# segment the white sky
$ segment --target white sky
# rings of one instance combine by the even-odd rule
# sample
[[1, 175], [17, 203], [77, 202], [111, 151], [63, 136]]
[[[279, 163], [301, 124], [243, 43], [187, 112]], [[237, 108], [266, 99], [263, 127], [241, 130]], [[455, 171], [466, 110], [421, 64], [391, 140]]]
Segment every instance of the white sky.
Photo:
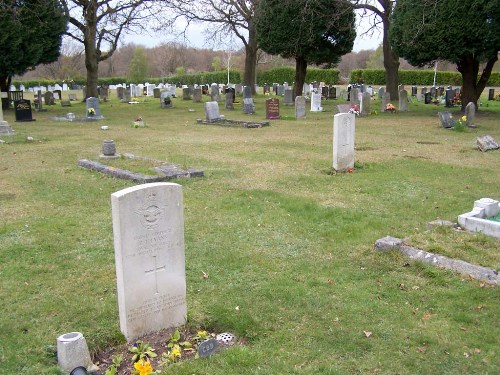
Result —
[[[362, 50], [376, 49], [382, 41], [382, 32], [375, 31], [371, 37], [367, 36], [360, 36], [361, 33], [364, 32], [367, 24], [364, 20], [360, 20], [358, 15], [357, 29], [358, 35], [355, 40], [353, 50], [355, 52]], [[176, 39], [165, 37], [164, 35], [151, 33], [151, 35], [144, 34], [142, 35], [127, 35], [122, 38], [122, 44], [131, 43], [151, 48], [161, 44], [161, 43], [175, 40]], [[206, 45], [203, 33], [205, 26], [198, 24], [191, 24], [188, 29], [188, 36], [189, 40], [185, 42], [189, 46], [199, 48], [213, 48], [210, 46]], [[238, 48], [242, 46], [239, 44]]]

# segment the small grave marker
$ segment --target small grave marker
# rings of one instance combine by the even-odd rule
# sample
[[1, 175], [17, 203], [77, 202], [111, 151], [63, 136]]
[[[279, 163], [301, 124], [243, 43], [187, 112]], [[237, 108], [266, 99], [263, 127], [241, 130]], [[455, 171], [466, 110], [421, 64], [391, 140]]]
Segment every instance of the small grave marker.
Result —
[[295, 114], [296, 118], [302, 118], [306, 116], [306, 100], [304, 96], [297, 96], [295, 99]]
[[197, 351], [200, 358], [204, 358], [208, 357], [214, 353], [217, 349], [217, 340], [213, 339], [209, 339], [209, 340], [203, 342], [198, 345], [198, 351]]
[[454, 125], [454, 123], [451, 112], [447, 111], [440, 111], [442, 112], [438, 112], [439, 117], [443, 128], [452, 128]]

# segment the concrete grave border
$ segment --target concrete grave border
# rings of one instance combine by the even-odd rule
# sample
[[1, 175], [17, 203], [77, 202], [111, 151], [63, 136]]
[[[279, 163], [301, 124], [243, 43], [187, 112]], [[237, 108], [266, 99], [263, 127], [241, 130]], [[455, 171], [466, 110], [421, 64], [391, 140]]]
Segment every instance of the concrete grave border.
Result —
[[144, 183], [161, 182], [167, 181], [178, 178], [182, 178], [203, 177], [205, 171], [191, 168], [185, 170], [181, 169], [178, 165], [157, 160], [145, 157], [137, 156], [130, 154], [122, 154], [125, 158], [151, 161], [160, 163], [163, 165], [151, 169], [157, 173], [157, 175], [146, 175], [130, 171], [109, 166], [96, 161], [85, 159], [78, 160], [78, 165], [83, 168], [109, 175], [116, 178], [135, 181], [133, 182], [144, 184]]
[[450, 258], [405, 245], [403, 241], [405, 240], [389, 236], [380, 239], [375, 242], [375, 250], [379, 252], [385, 252], [394, 250], [398, 250], [403, 254], [407, 256], [411, 259], [431, 264], [438, 267], [449, 269], [461, 274], [467, 275], [471, 277], [485, 282], [492, 285], [500, 285], [500, 277], [497, 270], [492, 269], [476, 265], [457, 259]]

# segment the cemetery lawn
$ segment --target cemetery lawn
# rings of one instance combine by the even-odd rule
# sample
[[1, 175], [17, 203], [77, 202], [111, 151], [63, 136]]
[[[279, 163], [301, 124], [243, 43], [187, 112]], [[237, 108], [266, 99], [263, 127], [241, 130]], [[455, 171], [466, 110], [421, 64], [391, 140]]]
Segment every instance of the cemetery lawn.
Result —
[[[446, 270], [411, 261], [397, 253], [375, 253], [374, 241], [388, 235], [406, 239], [410, 245], [492, 268], [500, 268], [500, 241], [478, 234], [458, 232], [444, 228], [426, 232], [426, 223], [438, 218], [457, 222], [457, 216], [471, 210], [475, 200], [485, 197], [500, 199], [500, 150], [482, 153], [475, 149], [475, 137], [488, 134], [500, 141], [500, 102], [485, 101], [477, 115], [478, 128], [459, 132], [440, 128], [437, 112], [444, 107], [411, 102], [407, 113], [380, 113], [356, 120], [356, 168], [353, 173], [332, 174], [332, 108], [341, 101], [323, 101], [324, 113], [307, 113], [307, 119], [294, 120], [292, 107], [281, 106], [282, 120], [273, 120], [270, 127], [256, 129], [230, 128], [196, 124], [196, 118], [204, 118], [203, 104], [175, 98], [172, 109], [160, 109], [159, 98], [133, 105], [119, 103], [114, 96], [100, 107], [105, 120], [98, 122], [61, 122], [48, 119], [68, 113], [85, 114], [85, 104], [75, 102], [71, 108], [52, 106], [44, 113], [33, 112], [36, 122], [16, 123], [12, 111], [4, 111], [4, 118], [18, 132], [0, 144], [0, 297], [4, 303], [0, 319], [0, 374], [58, 374], [55, 352], [56, 336], [73, 331], [83, 332], [92, 353], [124, 343], [119, 327], [114, 258], [110, 194], [135, 184], [77, 167], [78, 159], [98, 160], [103, 140], [114, 139], [118, 153], [128, 153], [204, 170], [205, 177], [174, 181], [183, 184], [185, 227], [188, 321], [186, 328], [194, 333], [199, 329], [236, 334], [244, 343], [219, 352], [208, 359], [183, 361], [162, 369], [163, 374], [488, 374], [499, 373], [499, 288]], [[233, 112], [220, 110], [228, 119], [265, 121], [264, 97], [259, 96], [254, 116], [243, 115], [240, 104]], [[148, 124], [144, 129], [131, 127], [138, 115]], [[132, 167], [147, 170], [149, 165], [134, 162]], [[374, 101], [371, 109], [380, 110], [380, 101]], [[453, 108], [454, 118], [460, 118], [459, 108]]]

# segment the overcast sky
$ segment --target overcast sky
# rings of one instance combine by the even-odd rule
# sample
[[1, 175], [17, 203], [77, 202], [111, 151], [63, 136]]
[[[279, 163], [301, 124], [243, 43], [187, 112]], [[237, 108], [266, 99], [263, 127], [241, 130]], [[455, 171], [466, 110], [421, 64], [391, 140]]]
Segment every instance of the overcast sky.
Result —
[[[366, 23], [364, 20], [360, 20], [358, 15], [357, 31], [358, 35], [354, 43], [353, 51], [358, 52], [362, 50], [376, 49], [382, 41], [382, 32], [375, 31], [371, 37], [365, 36], [360, 36], [362, 32], [364, 32], [366, 27]], [[154, 34], [150, 35], [145, 34], [141, 35], [126, 35], [122, 40], [123, 44], [133, 43], [138, 45], [142, 45], [149, 48], [157, 46], [164, 42], [174, 41], [176, 39], [166, 37], [160, 34]], [[203, 31], [206, 26], [195, 24], [188, 27], [188, 36], [189, 40], [185, 42], [189, 46], [199, 48], [214, 48], [206, 44]], [[236, 49], [241, 48], [242, 44], [240, 43]], [[221, 47], [213, 49], [225, 49], [222, 45]], [[182, 42], [184, 40], [178, 40]]]

